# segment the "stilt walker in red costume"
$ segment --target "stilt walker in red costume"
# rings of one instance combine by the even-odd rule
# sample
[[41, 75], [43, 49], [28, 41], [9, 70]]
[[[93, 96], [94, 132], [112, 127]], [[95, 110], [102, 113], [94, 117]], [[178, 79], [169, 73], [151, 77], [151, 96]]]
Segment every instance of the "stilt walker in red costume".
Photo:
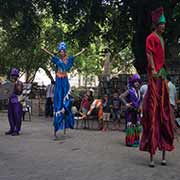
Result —
[[149, 166], [154, 168], [153, 156], [158, 148], [162, 153], [162, 160], [161, 164], [166, 166], [165, 153], [167, 151], [171, 151], [174, 149], [173, 142], [174, 138], [173, 127], [173, 123], [171, 117], [169, 97], [168, 86], [166, 78], [167, 74], [165, 66], [165, 46], [164, 41], [162, 35], [165, 30], [165, 24], [166, 22], [162, 7], [157, 9], [152, 12], [152, 20], [155, 30], [147, 37], [146, 42], [146, 51], [148, 62], [148, 78], [149, 80], [147, 93], [146, 93], [143, 105], [143, 119], [142, 117], [143, 132], [140, 145], [140, 150], [144, 151], [148, 151], [150, 154], [150, 162]]

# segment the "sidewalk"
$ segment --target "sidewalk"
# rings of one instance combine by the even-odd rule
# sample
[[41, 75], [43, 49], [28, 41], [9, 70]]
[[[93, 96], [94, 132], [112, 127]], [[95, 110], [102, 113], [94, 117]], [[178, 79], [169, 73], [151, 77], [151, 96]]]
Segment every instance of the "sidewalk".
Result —
[[155, 158], [156, 167], [152, 169], [148, 167], [148, 153], [141, 152], [136, 148], [129, 148], [124, 145], [124, 133], [117, 131], [107, 131], [109, 132], [78, 130], [67, 130], [67, 134], [63, 136], [63, 131], [58, 134], [60, 138], [58, 141], [53, 141], [53, 133], [52, 122], [42, 117], [32, 117], [32, 122], [27, 121], [23, 122], [22, 133], [19, 137], [5, 136], [4, 133], [8, 128], [7, 118], [5, 113], [0, 113], [0, 180], [170, 180], [179, 180], [180, 178], [179, 172], [180, 164], [180, 145], [175, 140], [176, 147], [175, 151], [167, 154], [167, 158], [168, 166], [164, 167], [160, 165], [161, 154], [158, 152]]

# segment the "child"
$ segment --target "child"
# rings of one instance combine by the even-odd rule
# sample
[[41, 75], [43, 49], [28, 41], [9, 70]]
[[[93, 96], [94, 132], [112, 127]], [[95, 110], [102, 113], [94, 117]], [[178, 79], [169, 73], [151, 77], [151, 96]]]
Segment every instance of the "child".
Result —
[[113, 124], [113, 129], [114, 131], [117, 127], [117, 125], [120, 131], [120, 117], [121, 109], [120, 111], [121, 106], [121, 102], [118, 94], [117, 92], [115, 93], [114, 93], [112, 101], [112, 110]]
[[127, 109], [126, 112], [126, 121], [127, 125], [126, 132], [126, 142], [125, 142], [127, 146], [131, 146], [135, 147], [139, 146], [140, 127], [140, 115], [139, 111], [141, 98], [140, 93], [140, 86], [141, 80], [138, 74], [134, 74], [131, 78], [129, 82], [128, 90], [127, 90], [123, 93], [120, 96], [121, 100], [125, 105]]
[[104, 122], [102, 131], [107, 131], [108, 129], [109, 122], [110, 118], [111, 109], [110, 105], [111, 107], [110, 102], [110, 100], [108, 96], [109, 95], [105, 95], [102, 101], [103, 105], [103, 124]]
[[[83, 98], [81, 104], [80, 110], [82, 113], [82, 117], [84, 124], [84, 128], [83, 126], [84, 129], [89, 128], [89, 122], [87, 120], [87, 114], [90, 108], [90, 105], [87, 93], [86, 93]], [[87, 128], [86, 125], [86, 121], [87, 123]]]

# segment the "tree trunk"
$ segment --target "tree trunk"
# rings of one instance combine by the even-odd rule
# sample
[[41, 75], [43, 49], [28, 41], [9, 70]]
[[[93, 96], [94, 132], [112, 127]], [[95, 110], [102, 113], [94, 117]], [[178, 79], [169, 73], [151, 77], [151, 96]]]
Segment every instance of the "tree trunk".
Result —
[[81, 85], [81, 75], [82, 74], [78, 73], [78, 87], [82, 86]]
[[51, 82], [55, 83], [55, 81], [52, 75], [51, 74], [50, 70], [49, 70], [45, 67], [41, 67], [46, 73], [49, 78], [51, 81]]
[[37, 71], [36, 69], [33, 73], [31, 71], [31, 73], [27, 70], [26, 69], [25, 76], [25, 81], [26, 83], [30, 83], [33, 82], [34, 79]]
[[[164, 2], [163, 0], [156, 1], [158, 0], [139, 0], [139, 2], [135, 8], [134, 12], [136, 12], [134, 15], [135, 18], [134, 21], [136, 25], [135, 28], [135, 33], [133, 39], [132, 46], [133, 52], [135, 56], [135, 60], [134, 65], [139, 73], [142, 74], [146, 73], [147, 65], [147, 61], [145, 51], [145, 44], [147, 36], [151, 33], [151, 11], [159, 7], [164, 5], [165, 11], [166, 19], [171, 18], [173, 13], [174, 8], [179, 1], [180, 3], [180, 0], [176, 0], [168, 2]], [[172, 56], [177, 57], [177, 51], [178, 45], [176, 37], [178, 33], [179, 36], [179, 32], [180, 31], [176, 32], [178, 28], [174, 27], [175, 28], [170, 27], [169, 21], [170, 22], [172, 23], [170, 19], [167, 24], [167, 30], [169, 30], [168, 34], [167, 32], [167, 36], [168, 42], [166, 48], [167, 49], [166, 54]], [[172, 44], [172, 47], [168, 46], [168, 44]], [[176, 42], [174, 42], [174, 39], [176, 39]]]

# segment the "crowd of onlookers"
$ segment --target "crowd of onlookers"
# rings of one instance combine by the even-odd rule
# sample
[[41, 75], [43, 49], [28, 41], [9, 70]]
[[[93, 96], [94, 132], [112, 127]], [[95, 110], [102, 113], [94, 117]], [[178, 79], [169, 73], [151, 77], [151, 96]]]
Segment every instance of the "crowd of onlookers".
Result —
[[[118, 92], [116, 92], [112, 94], [104, 94], [104, 97], [100, 96], [96, 98], [94, 98], [94, 90], [92, 89], [88, 89], [83, 95], [79, 106], [77, 106], [74, 102], [72, 109], [76, 117], [77, 116], [78, 116], [77, 120], [81, 120], [81, 127], [85, 129], [89, 129], [89, 117], [92, 116], [97, 116], [94, 118], [98, 119], [98, 129], [103, 130], [101, 131], [106, 131], [108, 130], [110, 126], [110, 121], [112, 124], [112, 130], [118, 129], [119, 130], [124, 130], [126, 127], [126, 122], [123, 128], [122, 127], [122, 113], [124, 117], [124, 109], [127, 109], [126, 104], [125, 106], [123, 102], [121, 96], [123, 96], [123, 92], [122, 94], [118, 94]], [[54, 82], [47, 86], [46, 101], [46, 106], [45, 113], [46, 117], [53, 117], [53, 100]], [[169, 84], [168, 82], [170, 96], [171, 108], [173, 113], [173, 115], [175, 110], [177, 110], [177, 94], [175, 85], [172, 83], [170, 77], [168, 77]], [[138, 90], [140, 93], [141, 98], [143, 99], [148, 88], [147, 84], [145, 84], [141, 83], [138, 88]], [[129, 88], [127, 85], [127, 89]]]
[[120, 128], [120, 122], [121, 106], [121, 102], [118, 93], [114, 93], [112, 97], [110, 95], [106, 94], [101, 98], [94, 99], [93, 96], [93, 92], [90, 90], [85, 93], [83, 98], [81, 102], [81, 105], [79, 111], [82, 116], [83, 121], [84, 119], [84, 123], [83, 127], [86, 128], [87, 128], [85, 123], [88, 118], [88, 116], [92, 114], [95, 111], [98, 118], [99, 126], [99, 130], [100, 128], [103, 132], [104, 131], [108, 130], [109, 126], [110, 119], [112, 119], [113, 123], [113, 125], [112, 129]]

